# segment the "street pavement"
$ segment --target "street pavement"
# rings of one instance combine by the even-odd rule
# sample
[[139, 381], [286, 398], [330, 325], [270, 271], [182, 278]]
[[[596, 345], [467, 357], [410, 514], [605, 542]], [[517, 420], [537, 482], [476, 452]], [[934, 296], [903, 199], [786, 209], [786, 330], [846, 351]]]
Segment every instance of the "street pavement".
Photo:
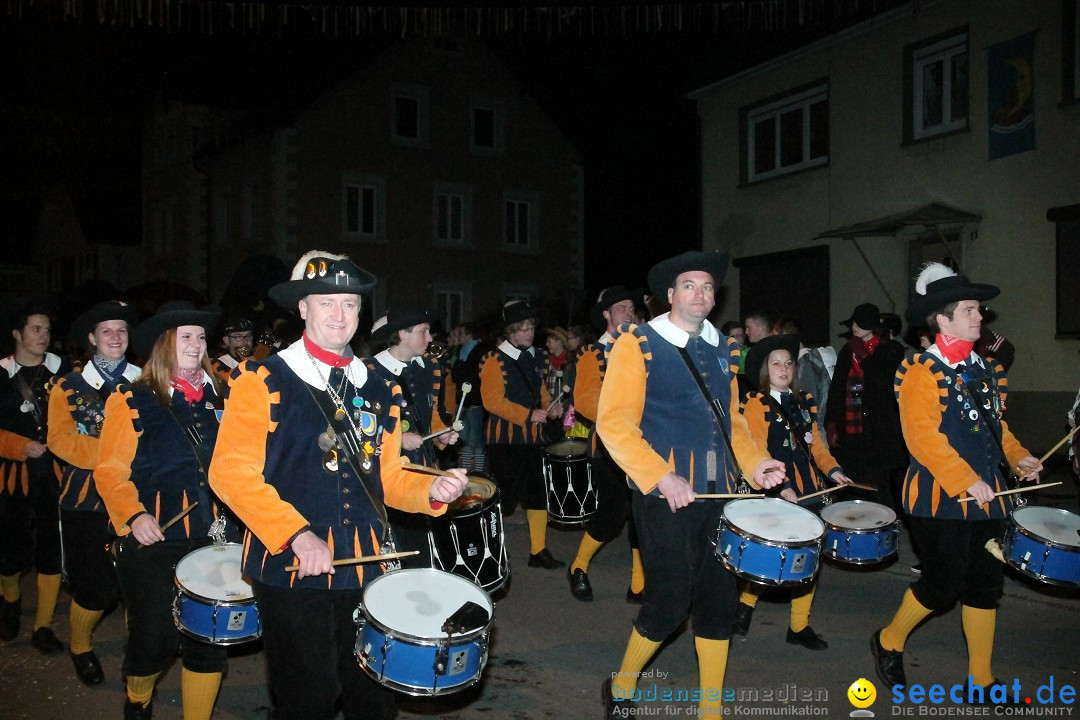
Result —
[[[724, 714], [731, 717], [826, 716], [924, 717], [965, 716], [1007, 717], [1011, 715], [1077, 717], [1074, 691], [1080, 684], [1080, 590], [1064, 589], [1033, 581], [1009, 569], [998, 621], [993, 665], [998, 678], [1018, 688], [1020, 707], [960, 707], [948, 699], [949, 687], [966, 680], [966, 654], [958, 607], [925, 622], [908, 641], [905, 658], [909, 688], [945, 685], [945, 701], [898, 702], [876, 677], [869, 649], [869, 635], [890, 620], [906, 587], [915, 578], [909, 567], [916, 561], [903, 531], [897, 561], [866, 568], [823, 563], [811, 619], [812, 627], [830, 643], [828, 649], [816, 653], [784, 642], [790, 607], [782, 590], [768, 592], [758, 606], [748, 637], [733, 639], [726, 679]], [[625, 532], [601, 551], [589, 570], [596, 601], [584, 604], [570, 597], [565, 570], [527, 568], [528, 531], [522, 510], [505, 523], [512, 566], [511, 582], [503, 597], [497, 598], [489, 661], [478, 684], [453, 695], [422, 699], [399, 695], [401, 718], [445, 717], [520, 720], [539, 718], [597, 718], [601, 716], [600, 683], [618, 668], [637, 607], [625, 602], [631, 556]], [[107, 674], [104, 684], [90, 688], [78, 683], [66, 652], [45, 657], [29, 645], [34, 608], [34, 577], [24, 576], [22, 630], [15, 640], [0, 645], [0, 720], [86, 720], [121, 717], [124, 697], [120, 668], [125, 637], [122, 607], [104, 618], [95, 635], [95, 646]], [[663, 646], [647, 668], [639, 687], [651, 700], [639, 703], [636, 717], [687, 717], [695, 715], [696, 703], [668, 699], [698, 685], [692, 631], [685, 629]], [[213, 717], [222, 720], [265, 718], [268, 706], [263, 659], [258, 642], [234, 647]], [[1063, 480], [1063, 485], [1032, 494], [1033, 502], [1078, 511], [1077, 485], [1061, 458], [1055, 458], [1046, 481]], [[178, 662], [161, 677], [153, 709], [156, 720], [181, 718]], [[570, 563], [582, 531], [551, 528], [548, 537], [553, 555]], [[862, 677], [875, 686], [876, 700], [865, 711], [857, 711], [847, 696], [848, 687]], [[63, 592], [53, 626], [61, 640], [68, 638], [68, 594]]]

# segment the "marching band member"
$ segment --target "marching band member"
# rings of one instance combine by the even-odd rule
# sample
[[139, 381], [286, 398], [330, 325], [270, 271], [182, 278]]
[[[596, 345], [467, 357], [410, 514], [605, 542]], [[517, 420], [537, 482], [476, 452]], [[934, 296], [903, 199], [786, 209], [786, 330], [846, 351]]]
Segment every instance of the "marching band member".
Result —
[[[822, 441], [820, 429], [816, 421], [816, 401], [809, 393], [794, 391], [792, 386], [796, 376], [795, 360], [800, 344], [796, 335], [773, 335], [761, 338], [749, 349], [746, 359], [745, 374], [753, 386], [761, 390], [749, 392], [742, 408], [751, 435], [772, 457], [785, 463], [787, 476], [778, 488], [780, 497], [789, 502], [802, 504], [799, 497], [825, 488], [819, 469], [824, 469], [827, 476], [837, 484], [851, 483]], [[829, 645], [809, 626], [809, 617], [817, 582], [816, 578], [792, 593], [790, 619], [786, 641], [813, 650], [823, 650]], [[732, 632], [745, 636], [762, 589], [758, 583], [747, 583], [742, 591]], [[818, 510], [823, 501], [823, 495], [808, 501], [810, 509]]]
[[[738, 466], [752, 468], [753, 485], [767, 489], [781, 483], [783, 463], [769, 458], [750, 436], [743, 416], [739, 414], [735, 363], [739, 354], [734, 343], [721, 344], [722, 336], [707, 319], [715, 304], [715, 288], [727, 267], [727, 256], [712, 252], [689, 252], [660, 262], [649, 271], [649, 286], [654, 296], [666, 297], [672, 309], [642, 326], [622, 326], [611, 349], [598, 408], [597, 429], [604, 445], [633, 482], [632, 513], [640, 541], [646, 577], [645, 597], [617, 675], [604, 682], [602, 695], [609, 716], [622, 716], [636, 689], [639, 673], [664, 641], [682, 624], [690, 612], [699, 664], [700, 714], [718, 714], [737, 599], [736, 577], [717, 561], [711, 541], [718, 527], [724, 503], [711, 500], [696, 501], [696, 493], [736, 491]], [[725, 410], [720, 421], [694, 377], [699, 376], [714, 400]], [[728, 436], [738, 459], [730, 457], [723, 435]]]
[[108, 531], [108, 516], [96, 488], [93, 471], [98, 462], [99, 437], [104, 419], [105, 401], [121, 383], [128, 384], [138, 379], [142, 370], [125, 359], [131, 332], [137, 316], [133, 306], [119, 301], [106, 301], [93, 306], [73, 321], [71, 336], [88, 343], [93, 356], [80, 372], [72, 372], [60, 378], [50, 394], [48, 445], [62, 464], [59, 499], [66, 574], [72, 594], [70, 613], [71, 634], [70, 653], [78, 678], [87, 685], [100, 684], [104, 678], [102, 667], [92, 648], [91, 638], [94, 627], [105, 612], [117, 602], [119, 589], [107, 548], [112, 539]]
[[[571, 594], [578, 600], [590, 601], [594, 598], [587, 571], [592, 558], [604, 544], [616, 536], [622, 527], [629, 509], [628, 494], [624, 474], [614, 462], [596, 433], [595, 424], [608, 351], [613, 335], [621, 325], [632, 322], [634, 317], [634, 300], [629, 290], [623, 286], [612, 286], [601, 291], [593, 308], [593, 318], [602, 321], [606, 327], [605, 333], [594, 343], [582, 346], [578, 352], [573, 390], [573, 404], [578, 418], [589, 426], [589, 454], [597, 490], [598, 503], [596, 513], [589, 519], [576, 556], [568, 570]], [[644, 581], [639, 548], [633, 548], [633, 569], [628, 598], [643, 591]]]
[[[174, 566], [188, 553], [212, 542], [208, 535], [219, 509], [207, 485], [207, 467], [215, 446], [222, 403], [220, 387], [207, 356], [207, 332], [219, 320], [216, 308], [198, 308], [185, 300], [165, 303], [136, 329], [132, 342], [138, 355], [147, 359], [142, 375], [134, 384], [122, 384], [107, 398], [99, 442], [95, 482], [119, 541], [115, 551], [116, 572], [126, 609], [128, 636], [123, 665], [126, 682], [125, 720], [149, 720], [156, 681], [175, 653], [182, 637], [173, 622]], [[184, 720], [204, 720], [210, 718], [227, 660], [225, 647], [185, 637], [183, 643], [182, 695]], [[162, 531], [167, 520], [191, 508], [187, 515]]]
[[[354, 357], [349, 344], [359, 325], [361, 294], [373, 286], [375, 278], [343, 256], [313, 250], [300, 258], [289, 280], [272, 287], [269, 295], [282, 307], [297, 308], [306, 328], [301, 339], [260, 364], [249, 360], [234, 375], [209, 478], [212, 486], [246, 524], [244, 574], [251, 579], [262, 623], [273, 718], [277, 720], [329, 720], [336, 716], [338, 702], [347, 720], [390, 718], [397, 714], [393, 694], [366, 675], [353, 655], [357, 629], [352, 616], [361, 602], [363, 585], [382, 572], [384, 566], [372, 563], [334, 569], [333, 559], [367, 555], [391, 549], [384, 503], [405, 511], [439, 515], [463, 492], [468, 478], [457, 468], [437, 478], [404, 470], [401, 455], [401, 395]], [[293, 573], [286, 568], [294, 561], [300, 567]]]
[[[972, 283], [940, 263], [930, 263], [918, 274], [909, 314], [912, 320], [923, 317], [936, 339], [925, 351], [905, 359], [897, 373], [896, 384], [904, 438], [911, 455], [902, 495], [911, 535], [921, 551], [922, 573], [906, 592], [892, 621], [870, 637], [878, 677], [889, 687], [907, 685], [902, 656], [907, 639], [918, 623], [935, 611], [944, 611], [959, 598], [968, 655], [967, 672], [971, 690], [998, 684], [991, 667], [997, 608], [1003, 591], [1003, 565], [984, 548], [987, 541], [1003, 537], [1012, 498], [995, 496], [1008, 487], [1000, 469], [1002, 462], [1019, 469], [1027, 481], [1036, 481], [1044, 466], [1019, 443], [1003, 420], [1006, 379], [1001, 365], [989, 363], [972, 350], [981, 333], [980, 303], [1000, 294], [997, 286]], [[974, 502], [960, 502], [966, 497], [974, 498]]]
[[519, 501], [526, 510], [530, 534], [529, 566], [550, 569], [562, 567], [565, 563], [554, 558], [546, 545], [547, 517], [547, 499], [543, 476], [542, 439], [544, 422], [561, 416], [561, 407], [555, 404], [543, 380], [543, 358], [538, 356], [533, 344], [536, 326], [535, 313], [527, 301], [510, 301], [504, 305], [502, 312], [506, 339], [484, 357], [480, 373], [483, 404], [488, 413], [486, 430], [488, 466], [502, 495], [504, 515], [512, 515]]
[[227, 318], [221, 331], [221, 343], [225, 352], [212, 360], [212, 367], [223, 383], [227, 383], [231, 374], [242, 361], [254, 354], [255, 330], [254, 325], [250, 319], [237, 315]]
[[37, 571], [37, 606], [31, 644], [45, 655], [64, 648], [51, 627], [61, 583], [61, 544], [59, 526], [58, 492], [53, 455], [47, 446], [48, 397], [54, 377], [70, 370], [60, 357], [48, 351], [51, 337], [51, 321], [47, 312], [41, 308], [29, 307], [18, 313], [12, 326], [15, 353], [0, 362], [0, 431], [4, 432], [4, 442], [0, 443], [0, 570], [0, 639], [8, 641], [17, 637], [21, 620], [20, 578], [23, 571], [32, 565]]

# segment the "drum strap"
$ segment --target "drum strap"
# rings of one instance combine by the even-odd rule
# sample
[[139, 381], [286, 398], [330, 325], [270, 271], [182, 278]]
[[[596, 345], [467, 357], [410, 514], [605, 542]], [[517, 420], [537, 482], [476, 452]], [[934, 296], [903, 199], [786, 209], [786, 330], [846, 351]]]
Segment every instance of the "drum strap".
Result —
[[390, 538], [390, 526], [385, 505], [378, 496], [371, 484], [370, 474], [361, 471], [361, 465], [355, 458], [357, 444], [352, 427], [346, 422], [334, 420], [336, 408], [328, 392], [316, 393], [308, 383], [301, 382], [319, 408], [327, 422], [341, 440], [336, 446], [360, 481], [361, 485], [383, 528], [380, 543], [386, 543]]
[[[790, 415], [781, 403], [776, 402], [771, 396], [764, 396], [769, 404], [776, 409], [787, 425], [791, 437], [807, 459], [810, 467], [822, 481], [825, 488], [830, 486], [827, 478], [817, 465], [803, 434], [798, 430], [804, 426]], [[798, 398], [793, 395], [791, 400], [801, 409]], [[826, 502], [831, 502], [830, 497], [825, 495]]]
[[[738, 491], [742, 493], [749, 492], [749, 487], [733, 450], [728, 429], [725, 423], [727, 413], [722, 404], [712, 396], [697, 368], [685, 347], [677, 347], [678, 350], [711, 410], [724, 439], [728, 454], [735, 469], [738, 480]], [[716, 493], [716, 478], [708, 478], [708, 494]]]
[[[543, 408], [542, 399], [536, 387], [533, 386], [525, 372], [515, 359], [511, 359], [509, 363], [518, 372], [522, 379], [536, 408]], [[541, 439], [545, 444], [558, 440], [557, 433], [554, 433], [549, 429], [550, 423], [544, 423], [541, 429]], [[528, 352], [524, 350], [521, 352]]]
[[[989, 421], [985, 414], [985, 410], [978, 401], [975, 393], [964, 374], [964, 368], [962, 364], [956, 369], [962, 390], [968, 400], [977, 411], [979, 421], [987, 431], [999, 451], [998, 467], [1003, 476], [1007, 488], [1014, 489], [1019, 485], [1019, 479], [1015, 475], [1008, 463], [999, 428]], [[1026, 500], [1021, 496], [1013, 496], [1012, 501], [1018, 506], [1026, 505]]]

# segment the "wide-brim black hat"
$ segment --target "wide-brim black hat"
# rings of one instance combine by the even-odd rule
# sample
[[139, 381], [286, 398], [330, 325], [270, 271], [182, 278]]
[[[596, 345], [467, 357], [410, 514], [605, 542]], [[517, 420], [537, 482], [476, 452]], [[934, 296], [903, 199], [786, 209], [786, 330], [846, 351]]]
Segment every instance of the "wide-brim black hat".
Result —
[[840, 324], [850, 327], [854, 324], [865, 330], [872, 330], [877, 328], [881, 323], [881, 316], [880, 309], [874, 303], [864, 303], [857, 306], [849, 318], [841, 321]]
[[505, 326], [535, 318], [537, 314], [532, 306], [528, 301], [520, 300], [506, 302], [503, 307], [502, 312], [502, 319]]
[[622, 285], [614, 285], [601, 290], [591, 311], [591, 320], [595, 325], [606, 327], [606, 322], [603, 316], [603, 312], [607, 311], [615, 304], [628, 300], [635, 300], [635, 306], [637, 302], [634, 295], [629, 289]]
[[[916, 282], [916, 292], [912, 294], [908, 309], [908, 322], [923, 324], [929, 314], [952, 303], [967, 300], [982, 302], [996, 297], [1000, 292], [1000, 287], [988, 284], [972, 283], [963, 275], [949, 274], [924, 283]], [[920, 279], [924, 278], [925, 274], [920, 274]], [[932, 269], [927, 267], [924, 273]]]
[[313, 251], [305, 254], [295, 266], [288, 281], [273, 286], [267, 291], [270, 298], [283, 307], [291, 310], [295, 310], [300, 299], [313, 294], [359, 294], [369, 290], [376, 284], [376, 276], [360, 268], [348, 258], [321, 251]]
[[244, 315], [232, 315], [226, 317], [223, 322], [219, 334], [222, 336], [237, 332], [254, 332], [254, 324], [252, 320]]
[[157, 339], [168, 329], [183, 326], [200, 326], [208, 333], [215, 327], [220, 317], [220, 309], [215, 306], [196, 307], [191, 301], [171, 301], [161, 304], [154, 315], [139, 324], [133, 335], [132, 344], [136, 353], [143, 358], [148, 358]]
[[72, 339], [84, 345], [86, 344], [88, 335], [93, 333], [99, 323], [111, 320], [122, 320], [126, 322], [130, 331], [134, 329], [137, 321], [137, 312], [134, 305], [118, 300], [111, 300], [96, 304], [81, 314], [72, 322], [70, 334]]
[[773, 350], [781, 349], [788, 350], [791, 354], [793, 361], [797, 361], [801, 341], [797, 335], [790, 334], [766, 336], [753, 344], [748, 348], [742, 372], [756, 389], [762, 367]]
[[689, 251], [677, 256], [666, 259], [653, 266], [649, 271], [647, 278], [648, 285], [652, 294], [666, 301], [667, 297], [667, 290], [673, 286], [676, 279], [682, 273], [694, 271], [704, 271], [712, 275], [714, 286], [719, 286], [722, 282], [729, 263], [728, 254], [717, 251]]
[[382, 342], [387, 340], [391, 334], [400, 330], [411, 328], [419, 324], [431, 322], [429, 310], [416, 306], [404, 305], [389, 310], [385, 316], [374, 323], [370, 336], [371, 341]]

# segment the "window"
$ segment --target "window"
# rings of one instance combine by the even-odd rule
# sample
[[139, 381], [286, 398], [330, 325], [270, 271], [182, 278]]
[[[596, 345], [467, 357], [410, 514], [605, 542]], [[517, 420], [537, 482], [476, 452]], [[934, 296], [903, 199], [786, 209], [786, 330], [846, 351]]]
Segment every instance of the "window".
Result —
[[504, 197], [505, 215], [504, 243], [507, 248], [516, 249], [538, 249], [538, 201], [534, 195], [513, 194], [509, 193]]
[[434, 219], [435, 229], [435, 245], [461, 246], [469, 244], [471, 240], [471, 191], [467, 188], [449, 185], [437, 185], [435, 195]]
[[471, 317], [471, 289], [465, 284], [453, 282], [442, 282], [436, 281], [433, 285], [435, 314], [433, 320], [440, 325], [442, 330], [447, 332]]
[[502, 101], [489, 98], [474, 98], [472, 102], [471, 135], [471, 146], [473, 151], [479, 154], [494, 154], [502, 152], [504, 140], [503, 117], [504, 113]]
[[396, 85], [393, 90], [392, 99], [391, 135], [396, 144], [419, 146], [426, 146], [429, 142], [429, 121], [428, 116], [429, 92], [426, 88], [408, 85]]
[[368, 176], [355, 176], [346, 179], [343, 190], [344, 200], [344, 210], [343, 227], [346, 240], [384, 241], [385, 195], [385, 182], [380, 178]]
[[905, 124], [906, 140], [919, 140], [968, 128], [968, 41], [966, 28], [946, 35], [906, 49], [907, 58], [905, 78], [907, 104], [910, 109]]
[[816, 83], [812, 86], [805, 87], [747, 108], [741, 112], [743, 125], [746, 129], [744, 178], [747, 183], [824, 165], [828, 162], [829, 142], [829, 120], [828, 87], [826, 83]]

